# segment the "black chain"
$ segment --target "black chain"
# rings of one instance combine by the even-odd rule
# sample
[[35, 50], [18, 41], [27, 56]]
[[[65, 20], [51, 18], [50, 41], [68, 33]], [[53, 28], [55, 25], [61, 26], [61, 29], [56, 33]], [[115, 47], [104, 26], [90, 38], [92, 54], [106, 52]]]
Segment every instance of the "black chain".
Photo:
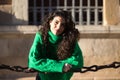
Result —
[[120, 62], [113, 62], [113, 63], [106, 65], [101, 65], [99, 66], [95, 65], [88, 67], [84, 67], [80, 69], [77, 69], [71, 71], [83, 73], [90, 71], [95, 72], [102, 69], [111, 68], [115, 68], [115, 69], [120, 67]]
[[[97, 66], [99, 65], [94, 65], [89, 67], [85, 67], [72, 70], [69, 71], [71, 72], [77, 72], [84, 73], [90, 71], [95, 72], [102, 69], [109, 68], [115, 68], [115, 69], [120, 67], [120, 62], [114, 62], [112, 63], [107, 65], [103, 65]], [[11, 66], [3, 64], [0, 64], [0, 70], [6, 69], [9, 70], [19, 72], [29, 73], [38, 72], [36, 70], [28, 68], [28, 67], [15, 66]]]

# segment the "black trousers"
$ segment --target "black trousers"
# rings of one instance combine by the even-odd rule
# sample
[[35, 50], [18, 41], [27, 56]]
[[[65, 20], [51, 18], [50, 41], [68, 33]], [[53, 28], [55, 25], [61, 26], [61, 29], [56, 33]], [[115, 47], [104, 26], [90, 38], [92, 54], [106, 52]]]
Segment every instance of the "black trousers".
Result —
[[38, 73], [37, 72], [36, 79], [37, 80], [41, 80]]

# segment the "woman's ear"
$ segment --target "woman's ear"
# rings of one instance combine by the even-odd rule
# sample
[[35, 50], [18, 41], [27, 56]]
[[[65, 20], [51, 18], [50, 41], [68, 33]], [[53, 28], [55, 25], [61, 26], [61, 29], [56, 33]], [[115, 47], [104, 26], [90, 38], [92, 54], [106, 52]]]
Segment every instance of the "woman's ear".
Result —
[[50, 19], [49, 24], [51, 24], [52, 20], [51, 21]]
[[53, 21], [51, 20], [48, 22], [51, 23]]
[[50, 19], [49, 24], [51, 27], [52, 20], [51, 21]]

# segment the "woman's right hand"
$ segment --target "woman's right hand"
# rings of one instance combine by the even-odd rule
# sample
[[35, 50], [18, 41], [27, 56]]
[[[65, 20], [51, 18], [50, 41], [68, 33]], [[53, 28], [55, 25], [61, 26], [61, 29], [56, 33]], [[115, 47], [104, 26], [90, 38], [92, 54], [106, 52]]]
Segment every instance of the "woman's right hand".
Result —
[[72, 67], [73, 66], [67, 63], [66, 62], [63, 68], [63, 71], [66, 72], [68, 72]]

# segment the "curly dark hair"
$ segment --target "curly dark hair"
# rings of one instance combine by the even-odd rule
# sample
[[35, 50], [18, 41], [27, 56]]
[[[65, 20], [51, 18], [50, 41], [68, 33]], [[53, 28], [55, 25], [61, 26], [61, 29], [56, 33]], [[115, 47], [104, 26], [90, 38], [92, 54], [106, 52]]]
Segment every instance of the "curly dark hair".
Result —
[[63, 10], [59, 10], [55, 11], [46, 16], [44, 20], [43, 21], [42, 27], [40, 28], [40, 32], [41, 32], [43, 39], [43, 43], [45, 44], [46, 48], [49, 43], [48, 36], [48, 32], [50, 29], [49, 21], [54, 20], [52, 19], [56, 16], [59, 16], [63, 18], [64, 24], [64, 32], [62, 33], [62, 37], [63, 37], [61, 42], [60, 42], [58, 46], [57, 53], [58, 60], [62, 60], [67, 58], [71, 56], [74, 50], [74, 47], [77, 40], [79, 40], [80, 33], [79, 33], [78, 29], [75, 28], [75, 24], [72, 19], [72, 17], [70, 13], [70, 12]]

